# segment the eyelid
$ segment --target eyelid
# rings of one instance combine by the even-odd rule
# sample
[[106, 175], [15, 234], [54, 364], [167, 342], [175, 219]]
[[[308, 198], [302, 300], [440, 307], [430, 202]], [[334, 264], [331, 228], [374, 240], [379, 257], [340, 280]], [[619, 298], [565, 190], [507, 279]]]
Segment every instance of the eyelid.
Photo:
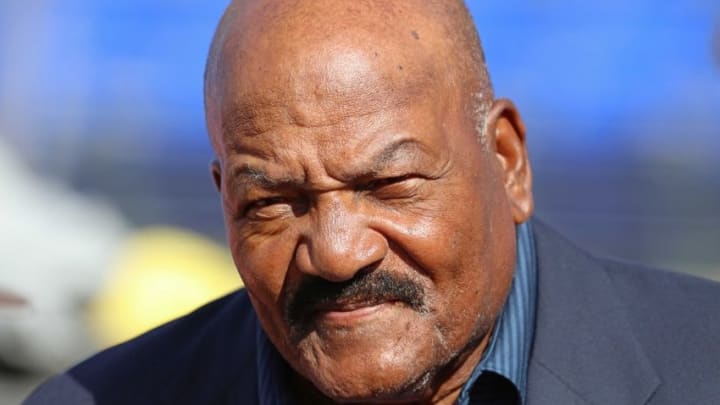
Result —
[[269, 220], [283, 218], [289, 215], [297, 217], [305, 214], [309, 210], [308, 200], [302, 196], [271, 196], [254, 200], [246, 204], [242, 211], [242, 217], [249, 220]]
[[247, 203], [243, 209], [243, 216], [247, 216], [250, 210], [255, 209], [259, 209], [273, 205], [279, 203], [285, 202], [288, 200], [286, 197], [278, 196], [273, 196], [269, 197], [266, 197], [253, 200]]
[[375, 190], [387, 185], [399, 183], [411, 179], [419, 177], [413, 174], [406, 174], [404, 175], [396, 176], [372, 180], [363, 184], [359, 189], [366, 190]]

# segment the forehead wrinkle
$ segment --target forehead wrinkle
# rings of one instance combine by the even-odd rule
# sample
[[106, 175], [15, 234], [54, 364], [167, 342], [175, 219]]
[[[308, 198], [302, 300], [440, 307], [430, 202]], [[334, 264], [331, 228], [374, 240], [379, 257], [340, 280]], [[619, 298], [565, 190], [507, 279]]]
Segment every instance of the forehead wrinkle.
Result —
[[436, 95], [438, 78], [436, 72], [425, 63], [419, 62], [413, 65], [405, 64], [405, 74], [374, 69], [372, 73], [376, 77], [371, 77], [360, 83], [351, 84], [343, 88], [332, 88], [333, 77], [319, 77], [317, 73], [288, 86], [296, 88], [293, 94], [280, 95], [262, 88], [245, 89], [238, 91], [232, 88], [225, 90], [230, 92], [222, 108], [221, 119], [222, 132], [224, 137], [261, 135], [275, 127], [285, 125], [307, 128], [316, 128], [337, 125], [348, 119], [361, 119], [385, 110], [407, 108], [422, 100]]
[[288, 114], [287, 109], [267, 101], [262, 101], [249, 102], [246, 97], [238, 97], [238, 98], [227, 102], [222, 108], [221, 119], [221, 126], [223, 137], [237, 137], [241, 136], [254, 137], [270, 130], [274, 125], [283, 124], [294, 124], [292, 117]]
[[392, 142], [366, 159], [355, 159], [352, 165], [348, 165], [347, 161], [340, 162], [337, 166], [338, 173], [336, 178], [341, 181], [348, 183], [359, 181], [367, 177], [381, 176], [385, 170], [398, 161], [408, 157], [411, 160], [420, 155], [427, 155], [426, 147], [418, 141], [413, 139], [403, 138]]
[[[322, 115], [315, 117], [297, 117], [289, 111], [290, 107], [284, 106], [278, 101], [271, 101], [264, 95], [248, 95], [226, 103], [222, 117], [222, 141], [225, 151], [230, 154], [245, 153], [249, 152], [259, 157], [277, 161], [278, 155], [287, 145], [273, 145], [273, 136], [279, 136], [287, 131], [295, 132], [294, 128], [318, 129], [327, 128], [327, 133], [350, 133], [376, 125], [378, 121], [384, 121], [384, 115], [393, 111], [399, 112], [424, 103], [431, 99], [439, 100], [433, 88], [427, 84], [434, 76], [431, 71], [421, 80], [406, 81], [401, 89], [382, 87], [364, 97], [356, 97], [354, 105], [348, 105], [338, 110], [334, 109], [332, 114]], [[328, 143], [328, 148], [337, 143], [336, 139], [325, 141], [318, 139], [321, 144]], [[272, 147], [257, 147], [256, 140], [264, 144], [268, 141]], [[311, 136], [325, 137], [320, 134], [306, 133]], [[297, 136], [304, 137], [304, 132], [297, 132]], [[285, 104], [291, 104], [293, 100]]]
[[[299, 189], [322, 188], [320, 179], [309, 179], [306, 169], [301, 177], [287, 176], [273, 176], [261, 168], [247, 163], [243, 163], [231, 169], [230, 176], [231, 185], [246, 190], [255, 187], [270, 190], [285, 188], [295, 188]], [[352, 183], [368, 176], [378, 175], [395, 161], [407, 156], [415, 156], [425, 153], [425, 146], [413, 139], [406, 139], [396, 140], [357, 166], [361, 168], [353, 173], [348, 172], [336, 178], [325, 172], [328, 177], [347, 183]]]

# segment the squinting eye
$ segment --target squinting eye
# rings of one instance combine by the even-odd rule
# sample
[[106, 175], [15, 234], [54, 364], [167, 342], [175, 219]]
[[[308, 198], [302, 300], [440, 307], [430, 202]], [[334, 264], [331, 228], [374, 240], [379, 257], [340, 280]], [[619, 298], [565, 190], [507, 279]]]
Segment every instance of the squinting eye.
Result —
[[308, 208], [308, 203], [304, 199], [296, 197], [271, 197], [257, 200], [247, 205], [243, 212], [245, 218], [256, 220], [268, 220], [282, 218], [290, 216], [300, 216], [307, 212]]
[[275, 204], [281, 203], [285, 201], [285, 199], [281, 197], [270, 197], [272, 198], [267, 198], [256, 201], [250, 205], [254, 208], [260, 208], [268, 206]]
[[411, 175], [403, 175], [405, 176], [400, 176], [381, 179], [371, 181], [363, 185], [362, 189], [367, 190], [376, 190], [388, 185], [398, 183], [411, 178]]
[[245, 215], [251, 214], [252, 212], [268, 207], [279, 204], [287, 203], [287, 199], [282, 197], [269, 197], [271, 198], [266, 198], [255, 201], [247, 205], [244, 211]]

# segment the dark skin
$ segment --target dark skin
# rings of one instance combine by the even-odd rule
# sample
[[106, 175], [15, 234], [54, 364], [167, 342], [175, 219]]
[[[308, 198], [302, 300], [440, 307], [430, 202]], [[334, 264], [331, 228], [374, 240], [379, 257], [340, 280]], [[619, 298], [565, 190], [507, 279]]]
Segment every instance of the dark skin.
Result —
[[[478, 140], [476, 94], [489, 92], [470, 64], [468, 43], [448, 34], [449, 27], [468, 23], [455, 2], [353, 2], [316, 0], [287, 2], [256, 1], [233, 4], [223, 20], [209, 61], [206, 88], [206, 113], [211, 138], [218, 160], [211, 166], [214, 179], [221, 194], [231, 252], [265, 332], [295, 372], [292, 385], [297, 395], [317, 402], [453, 403], [484, 352], [511, 285], [515, 258], [515, 225], [526, 221], [532, 213], [531, 177], [525, 144], [524, 127], [512, 103], [493, 99], [484, 121], [485, 146]], [[316, 290], [303, 302], [295, 298]]]

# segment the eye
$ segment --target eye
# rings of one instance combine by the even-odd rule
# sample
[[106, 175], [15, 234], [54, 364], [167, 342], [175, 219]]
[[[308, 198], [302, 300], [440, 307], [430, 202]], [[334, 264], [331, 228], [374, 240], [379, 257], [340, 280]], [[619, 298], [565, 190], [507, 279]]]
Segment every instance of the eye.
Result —
[[250, 204], [249, 204], [248, 208], [252, 208], [256, 209], [282, 203], [285, 201], [285, 197], [268, 197], [270, 198], [265, 198], [258, 200], [255, 201]]
[[377, 201], [381, 201], [385, 203], [408, 203], [416, 199], [422, 183], [422, 178], [416, 175], [409, 174], [405, 175], [385, 178], [370, 181], [363, 184], [359, 191], [363, 192], [370, 197]]
[[251, 219], [271, 219], [288, 213], [293, 212], [293, 208], [292, 201], [285, 197], [274, 196], [274, 197], [263, 198], [251, 202], [246, 206], [243, 212], [244, 216]]
[[404, 176], [399, 176], [380, 179], [373, 180], [364, 184], [360, 187], [362, 190], [371, 191], [378, 190], [386, 186], [402, 182], [411, 178], [411, 175], [402, 175]]

